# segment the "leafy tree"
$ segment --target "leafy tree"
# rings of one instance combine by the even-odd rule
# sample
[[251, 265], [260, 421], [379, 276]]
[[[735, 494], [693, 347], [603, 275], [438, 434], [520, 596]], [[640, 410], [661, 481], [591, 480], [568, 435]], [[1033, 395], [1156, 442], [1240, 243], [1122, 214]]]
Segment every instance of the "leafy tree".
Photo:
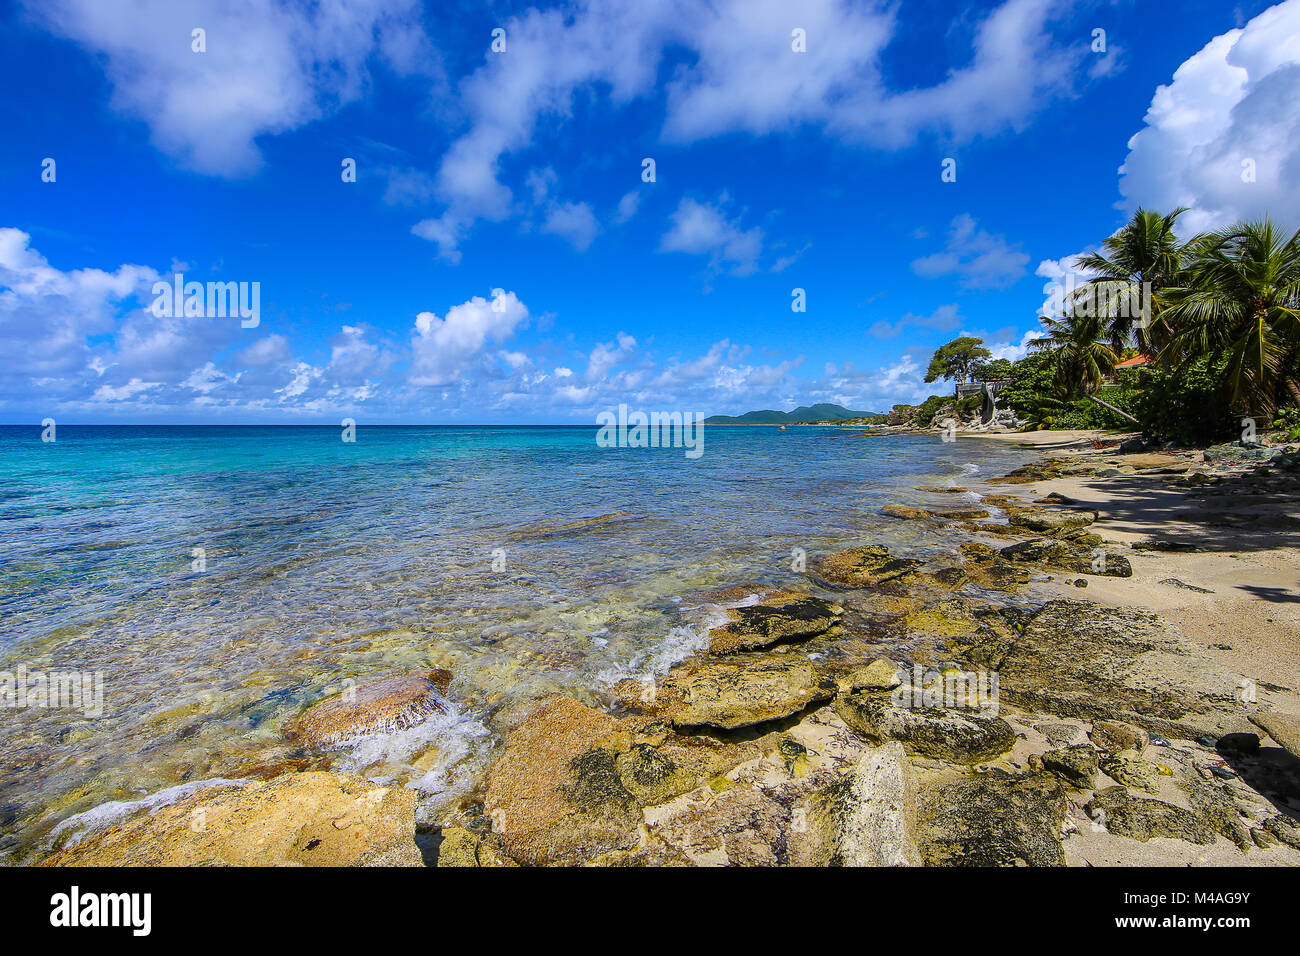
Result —
[[974, 371], [982, 362], [992, 358], [992, 354], [988, 349], [983, 347], [983, 340], [975, 337], [960, 337], [936, 349], [931, 361], [924, 381], [930, 384], [940, 379], [951, 380], [961, 383], [971, 378]]
[[977, 381], [1006, 380], [1011, 378], [1014, 364], [1011, 360], [1003, 358], [979, 364], [973, 371], [973, 376]]
[[[1075, 266], [1097, 274], [1076, 295], [1069, 311], [1091, 311], [1104, 320], [1111, 347], [1118, 351], [1131, 340], [1145, 350], [1155, 350], [1166, 342], [1170, 330], [1161, 315], [1164, 305], [1164, 290], [1180, 285], [1186, 247], [1174, 232], [1178, 218], [1188, 209], [1180, 207], [1165, 215], [1140, 207], [1128, 223], [1102, 243], [1102, 252], [1083, 255], [1075, 260]], [[1147, 305], [1150, 309], [1150, 325], [1141, 321]], [[1151, 289], [1151, 302], [1144, 302], [1143, 287]]]
[[1227, 400], [1233, 407], [1248, 414], [1270, 416], [1282, 399], [1300, 400], [1300, 232], [1287, 236], [1267, 220], [1234, 225], [1194, 241], [1184, 285], [1169, 292], [1171, 304], [1163, 313], [1173, 332], [1160, 358], [1181, 369], [1203, 360], [1213, 367], [1221, 361]]

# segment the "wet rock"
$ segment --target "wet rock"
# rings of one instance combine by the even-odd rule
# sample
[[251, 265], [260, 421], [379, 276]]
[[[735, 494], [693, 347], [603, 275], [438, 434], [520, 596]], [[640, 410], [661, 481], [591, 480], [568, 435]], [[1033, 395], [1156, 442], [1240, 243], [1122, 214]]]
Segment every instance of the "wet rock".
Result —
[[1098, 748], [1109, 753], [1117, 753], [1124, 751], [1140, 752], [1146, 747], [1150, 740], [1148, 733], [1143, 729], [1121, 721], [1109, 720], [1095, 720], [1089, 733], [1089, 738]]
[[874, 545], [849, 549], [831, 554], [814, 562], [814, 570], [819, 576], [832, 585], [849, 588], [875, 587], [886, 582], [904, 578], [922, 566], [923, 562], [913, 559], [895, 558], [885, 546]]
[[1122, 786], [1115, 786], [1098, 791], [1084, 808], [1089, 816], [1111, 833], [1144, 842], [1157, 837], [1170, 838], [1203, 845], [1215, 842], [1215, 831], [1192, 812], [1159, 800], [1134, 797]]
[[1073, 542], [1050, 538], [1040, 538], [1015, 544], [1002, 549], [1000, 554], [1005, 560], [1019, 564], [1029, 564], [1066, 572], [1126, 578], [1132, 577], [1132, 567], [1127, 558], [1112, 551], [1101, 551]]
[[450, 681], [451, 673], [442, 669], [425, 673], [404, 674], [366, 683], [351, 691], [320, 701], [292, 720], [286, 727], [286, 734], [305, 746], [323, 748], [370, 734], [389, 734], [410, 727], [442, 709], [441, 694]]
[[922, 707], [900, 706], [899, 699], [908, 688], [901, 688], [893, 692], [860, 691], [842, 696], [836, 701], [836, 711], [846, 724], [877, 745], [896, 739], [911, 754], [959, 763], [972, 764], [1006, 753], [1013, 747], [1016, 739], [1015, 731], [1002, 718], [983, 713], [972, 707]]
[[863, 755], [849, 776], [815, 795], [805, 817], [807, 829], [819, 832], [820, 839], [812, 841], [815, 849], [797, 862], [801, 865], [826, 866], [920, 866], [920, 854], [915, 842], [917, 785], [915, 773], [901, 744], [892, 742]]
[[467, 868], [513, 866], [518, 865], [506, 856], [493, 841], [487, 840], [463, 827], [453, 826], [442, 829], [442, 840], [438, 848], [437, 867]]
[[925, 519], [930, 517], [929, 512], [922, 508], [893, 504], [889, 504], [881, 507], [881, 513], [888, 516], [909, 520]]
[[730, 610], [731, 621], [710, 631], [710, 653], [727, 654], [766, 647], [779, 642], [808, 638], [824, 633], [837, 623], [843, 609], [825, 600], [792, 592], [782, 592], [765, 597], [760, 604]]
[[639, 817], [635, 799], [619, 778], [614, 752], [628, 741], [624, 722], [566, 697], [554, 697], [545, 702], [510, 735], [505, 751], [488, 772], [484, 808], [509, 855], [517, 861], [531, 864], [575, 862], [601, 852], [633, 846]]
[[42, 866], [256, 866], [301, 865], [342, 866], [377, 865], [421, 866], [424, 862], [415, 841], [415, 792], [403, 788], [379, 787], [359, 777], [325, 772], [287, 774], [271, 781], [199, 790], [173, 803], [92, 834], [48, 857]]
[[1017, 776], [997, 772], [923, 789], [917, 799], [918, 842], [925, 865], [947, 866], [1060, 866], [1066, 861], [1060, 839], [1068, 805], [1061, 783], [1050, 775], [1034, 773]]
[[1250, 716], [1250, 721], [1263, 730], [1284, 749], [1293, 756], [1300, 758], [1300, 717], [1273, 711], [1259, 711]]
[[1103, 757], [1100, 763], [1101, 770], [1118, 783], [1134, 788], [1145, 790], [1154, 794], [1159, 792], [1159, 779], [1161, 775], [1156, 765], [1141, 759], [1135, 751], [1123, 751]]
[[658, 703], [667, 720], [676, 727], [709, 726], [728, 730], [758, 724], [796, 714], [814, 703], [830, 700], [837, 693], [834, 681], [820, 676], [808, 660], [788, 655], [774, 655], [761, 658], [688, 665], [672, 670], [660, 684]]
[[1099, 758], [1096, 750], [1091, 745], [1083, 744], [1045, 752], [1041, 757], [1044, 768], [1075, 788], [1083, 790], [1091, 789], [1095, 787], [1099, 770]]

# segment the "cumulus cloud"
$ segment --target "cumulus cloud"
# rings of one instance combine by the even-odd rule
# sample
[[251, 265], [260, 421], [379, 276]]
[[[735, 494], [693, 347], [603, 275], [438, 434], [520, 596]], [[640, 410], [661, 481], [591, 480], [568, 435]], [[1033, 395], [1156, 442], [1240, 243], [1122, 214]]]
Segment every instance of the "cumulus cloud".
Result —
[[736, 131], [757, 135], [811, 126], [837, 137], [874, 148], [901, 149], [927, 132], [957, 143], [1024, 127], [1033, 114], [1057, 96], [1066, 94], [1085, 54], [1081, 44], [1054, 42], [1049, 21], [1065, 6], [1053, 0], [1006, 0], [975, 26], [969, 61], [932, 86], [892, 92], [885, 81], [881, 64], [899, 30], [896, 5], [885, 0], [807, 0], [798, 7], [797, 25], [806, 31], [807, 53], [793, 52], [791, 8], [786, 0], [732, 0], [630, 4], [617, 0], [588, 0], [567, 11], [530, 9], [505, 21], [507, 53], [486, 53], [486, 62], [459, 85], [459, 102], [471, 125], [448, 149], [436, 178], [436, 193], [444, 211], [413, 226], [413, 233], [438, 244], [441, 257], [458, 262], [460, 245], [477, 220], [500, 221], [511, 215], [515, 196], [500, 180], [502, 158], [529, 146], [540, 116], [568, 117], [577, 89], [600, 83], [615, 108], [657, 92], [659, 72], [670, 51], [687, 53], [669, 81], [663, 137], [669, 142], [688, 143]]
[[514, 293], [497, 289], [490, 301], [478, 295], [449, 309], [444, 319], [431, 312], [420, 312], [415, 321], [415, 334], [412, 340], [412, 365], [409, 382], [417, 386], [441, 386], [454, 384], [463, 379], [476, 364], [481, 364], [489, 342], [499, 344], [514, 335], [516, 331], [529, 317], [529, 311]]
[[[255, 138], [298, 128], [360, 98], [370, 82], [367, 63], [377, 57], [398, 73], [428, 72], [437, 58], [420, 25], [420, 0], [369, 0], [321, 4], [298, 0], [243, 0], [238, 5], [216, 0], [23, 0], [31, 17], [48, 29], [81, 45], [102, 60], [112, 89], [112, 107], [147, 122], [154, 145], [187, 167], [206, 174], [237, 176], [256, 171], [262, 159]], [[190, 32], [198, 26], [206, 31], [206, 53], [193, 52]]]
[[1291, 229], [1300, 228], [1300, 0], [1286, 0], [1250, 20], [1245, 26], [1216, 37], [1175, 71], [1172, 82], [1157, 89], [1145, 118], [1145, 126], [1129, 140], [1129, 153], [1121, 169], [1120, 189], [1128, 210], [1142, 204], [1165, 211], [1181, 204], [1192, 208], [1179, 222], [1183, 230], [1198, 231], [1269, 213]]
[[970, 290], [1008, 288], [1025, 275], [1030, 257], [1019, 249], [1019, 245], [1011, 245], [1003, 236], [991, 234], [980, 228], [972, 216], [964, 213], [953, 219], [944, 251], [912, 261], [911, 267], [917, 275], [928, 278], [956, 275], [962, 288]]
[[729, 219], [721, 207], [726, 197], [717, 204], [701, 203], [688, 197], [682, 199], [670, 218], [671, 226], [660, 242], [660, 251], [709, 256], [711, 267], [717, 270], [726, 269], [737, 275], [747, 275], [756, 271], [758, 258], [763, 251], [764, 232], [757, 227], [745, 230], [740, 225], [740, 215]]

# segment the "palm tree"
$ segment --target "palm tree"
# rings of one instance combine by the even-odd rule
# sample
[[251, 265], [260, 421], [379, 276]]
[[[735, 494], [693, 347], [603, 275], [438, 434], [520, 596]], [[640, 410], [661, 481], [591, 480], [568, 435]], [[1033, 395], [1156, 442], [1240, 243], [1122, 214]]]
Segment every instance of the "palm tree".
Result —
[[1098, 398], [1095, 394], [1106, 379], [1112, 375], [1118, 358], [1117, 350], [1107, 341], [1108, 329], [1106, 318], [1095, 313], [1068, 312], [1060, 318], [1039, 317], [1046, 334], [1030, 343], [1032, 347], [1051, 356], [1054, 369], [1054, 383], [1068, 403], [1085, 397], [1132, 421], [1137, 421], [1131, 415]]
[[[1075, 266], [1097, 274], [1075, 296], [1075, 311], [1091, 311], [1107, 321], [1106, 333], [1116, 353], [1131, 341], [1144, 350], [1153, 351], [1166, 341], [1169, 331], [1159, 314], [1163, 306], [1163, 290], [1179, 283], [1185, 247], [1175, 233], [1176, 221], [1188, 209], [1180, 207], [1165, 215], [1140, 207], [1126, 225], [1102, 243], [1104, 253], [1091, 253], [1076, 258]], [[1144, 295], [1149, 290], [1150, 302]]]
[[1183, 284], [1168, 291], [1169, 305], [1162, 314], [1173, 332], [1161, 357], [1182, 366], [1202, 358], [1215, 362], [1225, 361], [1225, 382], [1228, 399], [1232, 406], [1248, 414], [1270, 415], [1277, 407], [1280, 392], [1286, 391], [1300, 403], [1300, 240], [1300, 231], [1287, 237], [1268, 219], [1230, 226], [1188, 244], [1190, 261]]

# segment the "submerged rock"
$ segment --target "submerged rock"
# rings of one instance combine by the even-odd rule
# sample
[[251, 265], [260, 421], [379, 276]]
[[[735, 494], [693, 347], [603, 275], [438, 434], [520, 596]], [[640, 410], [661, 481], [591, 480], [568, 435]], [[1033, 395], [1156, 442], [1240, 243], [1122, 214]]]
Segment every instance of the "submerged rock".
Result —
[[922, 789], [917, 801], [918, 841], [925, 864], [941, 866], [1064, 866], [1065, 859], [1060, 837], [1068, 807], [1064, 790], [1054, 776], [1032, 773], [1019, 776], [994, 773]]
[[443, 669], [421, 674], [404, 674], [366, 683], [352, 691], [323, 700], [309, 708], [286, 725], [286, 734], [307, 747], [328, 747], [356, 737], [377, 733], [391, 733], [410, 727], [443, 708], [441, 694], [449, 684], [451, 673]]
[[922, 566], [923, 562], [913, 559], [895, 558], [885, 546], [873, 545], [848, 549], [824, 557], [814, 562], [814, 570], [821, 578], [834, 585], [850, 588], [874, 587], [886, 582], [904, 578]]
[[422, 866], [423, 860], [415, 841], [415, 792], [404, 788], [380, 787], [356, 776], [325, 772], [309, 772], [284, 775], [268, 782], [249, 782], [242, 786], [199, 790], [178, 801], [89, 836], [45, 859], [43, 866], [255, 866], [302, 865], [341, 866], [378, 865]]
[[780, 592], [766, 597], [760, 604], [732, 609], [729, 613], [733, 620], [710, 631], [710, 652], [716, 654], [729, 654], [739, 651], [763, 648], [779, 642], [812, 637], [824, 633], [837, 623], [844, 609], [827, 601], [807, 595], [791, 592]]
[[1113, 786], [1097, 792], [1085, 807], [1086, 811], [1092, 819], [1111, 833], [1145, 842], [1156, 837], [1172, 838], [1203, 845], [1215, 842], [1215, 831], [1196, 815], [1190, 811], [1159, 800], [1134, 797], [1122, 786]]

